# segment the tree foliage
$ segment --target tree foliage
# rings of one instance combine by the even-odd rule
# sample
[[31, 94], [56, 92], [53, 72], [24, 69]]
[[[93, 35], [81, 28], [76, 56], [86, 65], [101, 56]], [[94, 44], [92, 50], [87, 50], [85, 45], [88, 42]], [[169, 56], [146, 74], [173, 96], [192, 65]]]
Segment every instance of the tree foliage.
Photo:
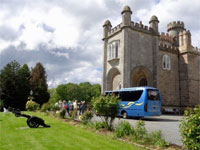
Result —
[[188, 150], [199, 150], [200, 148], [200, 105], [198, 105], [192, 110], [193, 109], [186, 110], [184, 114], [185, 116], [185, 117], [182, 122], [180, 126], [181, 136], [182, 136], [182, 140], [185, 146]]
[[110, 96], [102, 96], [95, 98], [94, 97], [92, 101], [93, 107], [93, 108], [96, 112], [101, 118], [104, 123], [106, 124], [107, 128], [111, 130], [112, 128], [112, 124], [114, 120], [118, 114], [120, 109], [119, 102], [119, 97], [112, 95], [108, 95]]
[[62, 100], [79, 100], [77, 101], [85, 100], [86, 102], [90, 102], [92, 98], [92, 97], [96, 97], [100, 95], [100, 86], [99, 84], [95, 84], [93, 85], [88, 82], [85, 82], [81, 83], [79, 85], [74, 83], [63, 84], [59, 85], [56, 89], [55, 95], [54, 96], [57, 101], [61, 99]]
[[13, 107], [21, 109], [25, 109], [25, 105], [27, 101], [29, 95], [30, 89], [29, 81], [30, 73], [28, 66], [26, 64], [21, 67], [20, 68], [20, 64], [16, 61], [13, 61], [9, 63], [1, 70], [0, 75], [0, 98], [3, 102], [5, 107]]
[[33, 97], [35, 102], [41, 105], [44, 103], [48, 102], [48, 101], [50, 97], [49, 93], [48, 92], [47, 78], [46, 74], [45, 69], [41, 63], [37, 63], [35, 67], [33, 68], [31, 72], [30, 83], [31, 89], [33, 92]]

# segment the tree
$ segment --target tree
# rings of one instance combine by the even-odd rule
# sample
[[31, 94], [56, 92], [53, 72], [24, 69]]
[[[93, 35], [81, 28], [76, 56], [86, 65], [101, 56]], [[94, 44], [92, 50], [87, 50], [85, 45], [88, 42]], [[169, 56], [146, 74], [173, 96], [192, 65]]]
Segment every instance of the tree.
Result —
[[116, 117], [118, 114], [120, 109], [119, 102], [119, 97], [112, 95], [108, 96], [102, 96], [95, 98], [92, 99], [93, 107], [93, 108], [100, 117], [105, 124], [108, 129], [111, 130], [113, 129], [113, 122]]
[[54, 96], [57, 101], [60, 100], [79, 100], [77, 101], [85, 100], [87, 102], [91, 102], [91, 100], [93, 97], [97, 97], [100, 96], [100, 85], [98, 84], [91, 85], [89, 82], [84, 82], [79, 84], [75, 84], [73, 83], [63, 84], [59, 85], [56, 89], [56, 92]]
[[28, 66], [26, 65], [20, 68], [20, 64], [16, 61], [14, 60], [6, 65], [1, 71], [0, 76], [0, 98], [3, 102], [5, 107], [11, 107], [18, 108], [23, 110], [25, 109], [25, 105], [28, 98], [29, 90], [30, 92], [29, 82], [29, 78], [30, 74]]
[[81, 91], [81, 100], [85, 100], [86, 102], [90, 102], [92, 97], [92, 93], [91, 89], [92, 85], [88, 82], [84, 82], [79, 84]]
[[184, 115], [185, 116], [183, 120], [181, 122], [180, 126], [180, 130], [182, 138], [182, 141], [186, 148], [186, 149], [191, 150], [199, 150], [200, 148], [200, 105], [198, 105], [193, 109], [191, 109], [185, 110]]
[[24, 106], [25, 106], [27, 101], [30, 94], [30, 85], [29, 81], [30, 77], [30, 71], [27, 64], [25, 64], [19, 69], [18, 74], [19, 78], [18, 79], [19, 85], [19, 89], [17, 90], [20, 90], [16, 93], [18, 93], [18, 97], [21, 101], [23, 105]]
[[48, 101], [50, 97], [49, 93], [48, 92], [48, 87], [46, 78], [47, 78], [46, 74], [45, 69], [41, 63], [37, 63], [35, 67], [32, 69], [30, 78], [30, 82], [31, 90], [33, 91], [33, 95], [32, 95], [34, 99], [33, 100], [39, 104], [42, 105], [44, 103], [48, 102]]
[[91, 88], [91, 96], [94, 97], [99, 97], [101, 94], [101, 88], [100, 84], [93, 84]]

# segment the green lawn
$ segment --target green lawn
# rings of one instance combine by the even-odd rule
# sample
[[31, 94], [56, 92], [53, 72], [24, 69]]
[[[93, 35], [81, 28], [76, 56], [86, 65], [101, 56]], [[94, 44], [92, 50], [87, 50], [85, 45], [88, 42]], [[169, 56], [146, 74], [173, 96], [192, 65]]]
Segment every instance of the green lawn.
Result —
[[26, 124], [26, 118], [19, 117], [15, 117], [12, 113], [0, 113], [0, 150], [141, 150], [145, 148], [140, 148], [126, 143], [121, 141], [115, 140], [110, 137], [99, 135], [92, 132], [86, 129], [74, 126], [56, 118], [50, 117], [40, 113], [31, 113], [36, 116], [41, 117], [45, 120], [45, 123], [50, 124], [52, 128], [29, 128]]

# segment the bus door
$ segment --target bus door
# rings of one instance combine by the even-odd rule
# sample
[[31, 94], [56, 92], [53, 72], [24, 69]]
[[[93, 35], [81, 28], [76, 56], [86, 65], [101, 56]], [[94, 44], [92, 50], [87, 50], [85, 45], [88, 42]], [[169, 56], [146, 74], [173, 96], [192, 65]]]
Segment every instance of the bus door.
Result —
[[147, 92], [147, 104], [145, 106], [146, 111], [149, 113], [153, 113], [155, 115], [162, 115], [160, 114], [161, 112], [161, 99], [159, 91], [154, 89], [148, 89]]

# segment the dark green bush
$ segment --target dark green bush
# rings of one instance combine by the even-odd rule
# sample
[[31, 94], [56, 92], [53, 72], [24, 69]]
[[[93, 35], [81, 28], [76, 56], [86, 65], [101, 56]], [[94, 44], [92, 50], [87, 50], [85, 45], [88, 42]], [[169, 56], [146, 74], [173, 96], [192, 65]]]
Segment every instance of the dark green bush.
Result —
[[0, 110], [2, 113], [4, 105], [3, 100], [0, 99]]
[[96, 130], [103, 129], [104, 128], [108, 128], [105, 126], [108, 126], [104, 123], [106, 122], [96, 122], [95, 125], [94, 125]]
[[100, 117], [104, 123], [105, 123], [107, 128], [109, 129], [107, 130], [112, 130], [113, 128], [113, 122], [116, 116], [118, 115], [120, 107], [119, 104], [119, 100], [117, 96], [111, 95], [109, 96], [102, 96], [95, 98], [94, 97], [92, 101], [93, 105], [93, 108], [95, 111]]
[[184, 114], [185, 116], [181, 123], [180, 128], [180, 130], [182, 138], [183, 143], [186, 148], [186, 149], [191, 150], [199, 150], [200, 148], [200, 105], [198, 105], [193, 109], [191, 109], [185, 110]]
[[134, 128], [131, 127], [130, 123], [126, 121], [121, 121], [123, 122], [120, 122], [117, 126], [115, 130], [116, 137], [120, 138], [126, 136], [133, 135], [134, 133]]

